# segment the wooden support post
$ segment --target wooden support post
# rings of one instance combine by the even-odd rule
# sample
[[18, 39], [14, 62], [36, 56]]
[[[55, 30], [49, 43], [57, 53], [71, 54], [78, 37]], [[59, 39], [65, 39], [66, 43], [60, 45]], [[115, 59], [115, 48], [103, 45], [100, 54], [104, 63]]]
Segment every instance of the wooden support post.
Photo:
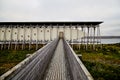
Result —
[[39, 49], [39, 24], [37, 27], [37, 49]]
[[25, 49], [25, 40], [26, 42], [25, 35], [25, 30], [26, 32], [25, 27], [27, 26], [23, 25], [24, 31], [24, 40], [23, 45], [23, 49]]
[[57, 23], [57, 39], [59, 35], [58, 34], [59, 25]]
[[[2, 46], [3, 42], [2, 44], [2, 39], [0, 40], [1, 44], [0, 43], [1, 47], [1, 51], [2, 50]], [[2, 27], [0, 25], [1, 29], [0, 33], [2, 33]]]
[[13, 25], [11, 25], [11, 49], [13, 49]]
[[92, 33], [92, 24], [90, 27], [90, 50], [92, 47], [92, 36], [93, 38]]
[[10, 33], [10, 48], [11, 50], [12, 40], [12, 25], [10, 25], [11, 32]]
[[[1, 50], [3, 50], [4, 47], [4, 37], [3, 37], [2, 44], [1, 44]], [[4, 28], [2, 24], [2, 29]], [[2, 33], [4, 33], [3, 30], [2, 30]], [[5, 36], [3, 35], [3, 36]]]
[[93, 50], [95, 50], [95, 33], [96, 27], [94, 25], [93, 29], [94, 29], [93, 37], [94, 35], [93, 42]]
[[[8, 41], [8, 51], [10, 49], [10, 40]], [[10, 28], [10, 25], [7, 27]], [[11, 35], [11, 34], [9, 33]], [[10, 31], [9, 31], [10, 32]]]
[[23, 32], [23, 36], [22, 45], [22, 49], [23, 51], [24, 41], [25, 40], [24, 37], [25, 37], [24, 34], [24, 26], [22, 24]]
[[83, 37], [81, 37], [81, 43], [83, 49], [83, 39], [84, 35], [83, 26], [81, 26], [81, 29], [83, 33]]
[[84, 49], [87, 50], [87, 32], [86, 31], [87, 27], [85, 25], [84, 32], [84, 46], [85, 44]]
[[70, 43], [72, 46], [72, 33], [71, 28], [72, 26], [70, 24]]
[[33, 35], [32, 29], [33, 29], [31, 25], [29, 26], [30, 28], [30, 35], [29, 46], [29, 50], [31, 50], [31, 46], [32, 40], [32, 33]]
[[19, 47], [19, 27], [21, 26], [17, 26], [17, 50]]
[[3, 48], [3, 40], [1, 43], [1, 51]]
[[[2, 46], [1, 47], [2, 43], [1, 36], [0, 37], [0, 41], [1, 45], [0, 43], [0, 50]], [[0, 27], [0, 35], [1, 33], [2, 30], [1, 29], [1, 24]]]
[[50, 41], [52, 41], [52, 25], [50, 25]]
[[[17, 41], [17, 40], [15, 40], [15, 49], [16, 51]], [[17, 35], [17, 32], [13, 33], [16, 35]], [[17, 25], [14, 27], [17, 28]]]
[[87, 49], [86, 47], [87, 51], [89, 47], [89, 26], [86, 28], [88, 29], [87, 40]]
[[7, 26], [4, 25], [5, 30], [4, 33], [4, 49], [6, 49], [6, 31], [7, 27], [6, 29]]
[[[76, 30], [77, 30], [77, 41], [78, 41], [79, 47], [78, 49], [80, 50], [81, 47], [80, 38], [79, 38], [80, 37], [78, 34], [79, 34], [79, 32], [78, 33], [79, 29], [78, 29], [78, 25], [76, 26]], [[79, 37], [78, 36], [79, 36]]]
[[[1, 38], [1, 34], [0, 37], [0, 48], [1, 50], [1, 45], [2, 43]], [[0, 26], [0, 35], [1, 33], [1, 24]]]
[[[40, 44], [42, 44], [42, 40], [43, 41], [41, 37], [40, 42]], [[40, 27], [40, 32], [41, 34], [42, 25]], [[43, 33], [43, 30], [42, 31]]]
[[72, 45], [72, 49], [73, 47], [73, 36], [72, 31], [73, 33], [72, 25], [71, 28], [71, 33]]
[[97, 34], [96, 39], [97, 37], [97, 40], [96, 45], [97, 43], [96, 47], [98, 50], [99, 44], [99, 30], [97, 25], [96, 29], [97, 28], [96, 32]]
[[37, 32], [36, 37], [37, 37], [36, 42], [36, 51], [38, 48], [38, 25], [35, 27], [37, 28]]
[[63, 32], [63, 36], [65, 40], [65, 25], [64, 23]]
[[[28, 45], [29, 49], [28, 50], [32, 49], [31, 48], [31, 32], [28, 37], [28, 42], [29, 40], [28, 44], [30, 45]], [[30, 25], [28, 25], [28, 27], [30, 30], [31, 31]]]
[[45, 43], [45, 24], [43, 30], [44, 28], [44, 45]]
[[101, 38], [100, 28], [98, 24], [98, 31], [99, 41], [101, 49], [102, 49]]
[[51, 29], [52, 31], [51, 26], [50, 24], [50, 38], [49, 42], [52, 41], [51, 34]]
[[86, 50], [86, 46], [85, 37], [86, 37], [85, 30], [85, 24], [83, 29], [84, 35], [83, 41], [84, 45], [84, 49]]

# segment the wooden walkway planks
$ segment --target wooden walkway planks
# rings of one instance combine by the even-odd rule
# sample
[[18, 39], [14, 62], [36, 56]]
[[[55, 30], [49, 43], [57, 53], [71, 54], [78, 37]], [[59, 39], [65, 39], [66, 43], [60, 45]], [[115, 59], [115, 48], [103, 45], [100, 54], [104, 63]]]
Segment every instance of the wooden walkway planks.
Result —
[[71, 80], [68, 69], [67, 68], [67, 62], [66, 62], [64, 50], [63, 41], [61, 38], [56, 49], [54, 55], [48, 68], [44, 77], [44, 80]]

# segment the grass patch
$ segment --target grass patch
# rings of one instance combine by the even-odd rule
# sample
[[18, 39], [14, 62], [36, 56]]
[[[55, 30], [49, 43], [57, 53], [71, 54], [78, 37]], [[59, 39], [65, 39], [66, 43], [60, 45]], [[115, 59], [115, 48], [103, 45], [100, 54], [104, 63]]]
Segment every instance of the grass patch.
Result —
[[119, 80], [120, 74], [119, 75], [120, 71], [120, 67], [118, 66], [107, 65], [106, 63], [106, 65], [98, 62], [84, 61], [83, 61], [85, 65], [90, 72], [94, 78], [96, 80]]
[[26, 54], [32, 54], [32, 53], [36, 51], [34, 50], [1, 50], [0, 53], [0, 75], [1, 75], [13, 67], [21, 61], [26, 58]]
[[120, 44], [111, 44], [107, 45], [109, 44], [104, 44], [102, 49], [97, 50], [97, 48], [95, 51], [91, 50], [86, 50], [88, 51], [82, 50], [75, 50], [76, 54], [82, 54], [82, 60], [84, 64], [87, 68], [91, 74], [94, 78], [96, 80], [119, 80], [120, 76]]

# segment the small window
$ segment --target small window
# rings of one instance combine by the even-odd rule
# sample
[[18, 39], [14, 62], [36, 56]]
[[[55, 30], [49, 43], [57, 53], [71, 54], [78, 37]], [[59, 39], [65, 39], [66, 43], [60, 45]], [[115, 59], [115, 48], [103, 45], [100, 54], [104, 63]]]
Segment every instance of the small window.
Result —
[[14, 33], [17, 34], [17, 32]]
[[2, 32], [4, 32], [3, 30]]
[[10, 31], [11, 30], [7, 31], [10, 32]]
[[36, 33], [33, 34], [36, 35]]
[[20, 36], [23, 37], [23, 35]]
[[42, 33], [42, 30], [41, 31]]
[[29, 34], [28, 37], [30, 37]]
[[49, 32], [49, 30], [46, 31]]

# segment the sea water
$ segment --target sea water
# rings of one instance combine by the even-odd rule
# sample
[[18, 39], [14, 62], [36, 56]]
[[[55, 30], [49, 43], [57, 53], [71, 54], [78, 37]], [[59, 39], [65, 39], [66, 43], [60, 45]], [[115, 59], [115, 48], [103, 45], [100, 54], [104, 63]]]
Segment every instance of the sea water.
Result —
[[104, 44], [109, 44], [120, 43], [120, 38], [112, 38], [110, 39], [101, 39], [101, 43]]

